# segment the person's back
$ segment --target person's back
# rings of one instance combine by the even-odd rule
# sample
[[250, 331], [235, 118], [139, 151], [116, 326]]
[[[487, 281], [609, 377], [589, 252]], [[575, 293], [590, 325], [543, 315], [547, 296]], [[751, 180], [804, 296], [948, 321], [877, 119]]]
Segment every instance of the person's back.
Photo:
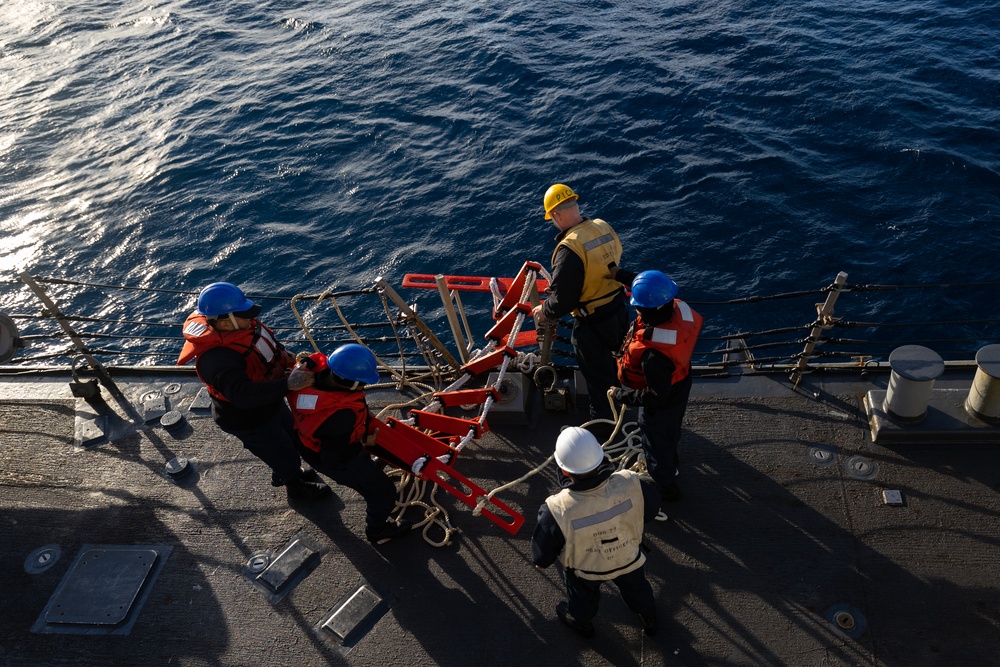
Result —
[[330, 494], [330, 488], [317, 480], [314, 472], [302, 470], [300, 458], [296, 450], [290, 412], [284, 400], [289, 391], [307, 386], [313, 382], [312, 374], [300, 369], [286, 375], [293, 359], [268, 328], [257, 320], [262, 308], [246, 297], [240, 289], [231, 283], [221, 282], [211, 284], [200, 292], [197, 310], [188, 316], [182, 329], [185, 341], [177, 362], [180, 366], [194, 359], [196, 370], [212, 398], [214, 420], [221, 430], [234, 436], [252, 453], [270, 468], [272, 486], [285, 486], [290, 498], [320, 498]]
[[315, 375], [314, 385], [292, 393], [289, 398], [302, 456], [314, 468], [337, 483], [357, 491], [366, 502], [366, 536], [372, 543], [380, 543], [408, 533], [411, 523], [404, 519], [394, 521], [389, 518], [396, 508], [397, 490], [392, 481], [372, 458], [368, 447], [374, 445], [375, 433], [369, 433], [370, 415], [363, 390], [365, 384], [378, 382], [376, 359], [366, 347], [356, 344], [347, 344], [339, 348], [328, 357], [319, 352], [301, 360]]
[[558, 560], [563, 564], [563, 579], [566, 586], [568, 600], [557, 605], [556, 613], [559, 620], [586, 638], [596, 634], [592, 622], [598, 611], [600, 586], [609, 580], [618, 588], [628, 607], [639, 616], [646, 634], [653, 635], [657, 627], [655, 604], [651, 587], [645, 575], [645, 556], [640, 548], [644, 524], [657, 516], [660, 499], [655, 488], [645, 483], [632, 471], [615, 471], [593, 434], [579, 427], [568, 427], [561, 432], [556, 444], [555, 459], [562, 473], [562, 490], [548, 497], [540, 508], [531, 543], [532, 561], [537, 569], [542, 570]]
[[531, 311], [539, 327], [549, 327], [568, 313], [573, 315], [572, 343], [578, 366], [585, 380], [591, 404], [591, 417], [611, 419], [611, 409], [607, 399], [607, 390], [618, 383], [614, 358], [628, 325], [624, 286], [612, 278], [622, 255], [622, 247], [617, 235], [606, 221], [582, 217], [578, 204], [578, 195], [566, 185], [556, 184], [549, 188], [543, 199], [546, 220], [551, 220], [559, 231], [551, 262], [552, 276], [546, 300]]

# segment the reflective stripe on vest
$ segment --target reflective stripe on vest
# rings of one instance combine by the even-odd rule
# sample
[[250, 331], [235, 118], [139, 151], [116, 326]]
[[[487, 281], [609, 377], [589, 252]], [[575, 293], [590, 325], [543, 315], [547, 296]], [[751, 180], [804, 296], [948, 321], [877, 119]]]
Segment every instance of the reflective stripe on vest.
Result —
[[639, 547], [642, 538], [644, 505], [640, 480], [634, 472], [626, 470], [613, 473], [605, 482], [593, 489], [582, 491], [566, 489], [546, 499], [546, 504], [565, 538], [566, 543], [560, 557], [565, 567], [581, 578], [593, 580], [611, 579], [640, 568], [646, 560]]

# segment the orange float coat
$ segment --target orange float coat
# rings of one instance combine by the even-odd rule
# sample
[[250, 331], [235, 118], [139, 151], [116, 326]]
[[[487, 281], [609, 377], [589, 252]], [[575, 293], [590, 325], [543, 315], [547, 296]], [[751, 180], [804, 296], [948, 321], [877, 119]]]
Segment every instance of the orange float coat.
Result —
[[311, 386], [301, 390], [289, 392], [289, 403], [295, 422], [295, 428], [304, 446], [316, 452], [320, 453], [321, 443], [315, 433], [327, 418], [339, 411], [345, 409], [351, 410], [355, 415], [355, 422], [350, 438], [351, 443], [361, 442], [366, 434], [368, 419], [368, 411], [364, 391], [329, 391], [319, 390]]
[[[239, 352], [245, 358], [247, 375], [253, 382], [259, 382], [279, 379], [284, 376], [290, 365], [290, 356], [278, 342], [273, 332], [257, 319], [251, 320], [249, 328], [233, 331], [220, 331], [211, 326], [204, 315], [194, 311], [185, 321], [183, 331], [185, 341], [176, 365], [184, 365], [205, 351], [217, 347], [225, 347]], [[209, 392], [215, 399], [222, 401], [228, 400], [211, 385], [205, 382]]]
[[679, 299], [674, 299], [674, 313], [670, 319], [654, 327], [648, 327], [642, 322], [641, 315], [637, 317], [623, 343], [622, 353], [618, 361], [618, 377], [623, 385], [632, 389], [645, 389], [648, 385], [642, 369], [642, 357], [647, 349], [653, 349], [663, 354], [673, 362], [674, 366], [671, 383], [676, 384], [689, 375], [692, 354], [704, 319], [687, 304]]

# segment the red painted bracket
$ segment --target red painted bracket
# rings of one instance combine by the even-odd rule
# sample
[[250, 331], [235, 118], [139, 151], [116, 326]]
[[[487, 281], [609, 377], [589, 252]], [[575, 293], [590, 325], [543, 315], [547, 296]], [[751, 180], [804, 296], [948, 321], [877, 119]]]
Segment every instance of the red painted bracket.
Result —
[[457, 451], [446, 443], [404, 422], [389, 416], [384, 424], [386, 428], [380, 428], [376, 437], [377, 443], [411, 465], [418, 459], [426, 455], [433, 457], [449, 454], [456, 455]]
[[[490, 292], [490, 277], [474, 276], [445, 276], [446, 287], [450, 290], [467, 291]], [[401, 287], [408, 288], [437, 289], [436, 276], [431, 274], [405, 274]], [[500, 288], [504, 287], [502, 278]], [[507, 279], [508, 286], [511, 280]]]
[[474, 436], [476, 440], [489, 430], [488, 424], [480, 424], [478, 420], [461, 418], [442, 414], [417, 410], [411, 410], [409, 414], [414, 418], [418, 428], [459, 436], [465, 436], [470, 430], [474, 431]]
[[485, 404], [488, 397], [492, 395], [495, 401], [500, 401], [500, 396], [498, 390], [494, 387], [487, 387], [487, 388], [463, 390], [448, 392], [438, 392], [433, 394], [433, 398], [439, 401], [446, 407], [460, 406], [462, 405]]
[[[419, 477], [433, 482], [471, 508], [476, 509], [480, 499], [487, 495], [483, 489], [456, 471], [452, 466], [438, 461], [436, 456], [447, 453], [457, 453], [454, 449], [404, 422], [389, 417], [384, 424], [380, 422], [377, 437], [378, 444], [412, 466], [417, 460], [427, 457]], [[509, 506], [496, 498], [490, 498], [480, 513], [509, 533], [514, 535], [525, 521], [524, 517]]]
[[472, 375], [476, 375], [499, 366], [502, 362], [505, 355], [513, 359], [518, 358], [515, 349], [505, 345], [496, 349], [478, 360], [474, 361], [462, 366], [463, 371]]
[[518, 316], [522, 313], [525, 317], [531, 314], [531, 305], [518, 303], [504, 314], [499, 320], [485, 335], [486, 339], [498, 342], [506, 338], [513, 328]]
[[[476, 509], [479, 499], [487, 495], [486, 491], [466, 478], [449, 466], [431, 457], [427, 462], [422, 472], [424, 477], [432, 481], [471, 508]], [[488, 504], [479, 512], [510, 534], [515, 534], [525, 521], [524, 517], [505, 503], [493, 497], [489, 499]], [[462, 485], [467, 491], [462, 490], [445, 478], [445, 475]], [[496, 510], [498, 510], [510, 519], [503, 518]], [[491, 506], [495, 509], [486, 509]]]
[[537, 330], [520, 331], [512, 345], [506, 337], [502, 342], [513, 347], [521, 347], [538, 345], [538, 334]]
[[503, 299], [495, 310], [493, 315], [495, 320], [515, 306], [519, 302], [525, 286], [528, 271], [533, 269], [536, 273], [541, 270], [541, 265], [537, 263], [528, 261], [523, 265], [514, 279], [508, 287]]

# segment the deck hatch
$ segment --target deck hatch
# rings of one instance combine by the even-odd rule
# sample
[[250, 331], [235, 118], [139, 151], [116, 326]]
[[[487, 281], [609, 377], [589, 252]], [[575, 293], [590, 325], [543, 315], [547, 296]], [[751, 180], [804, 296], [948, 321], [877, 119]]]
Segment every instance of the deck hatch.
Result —
[[31, 631], [42, 633], [99, 634], [128, 634], [171, 549], [165, 546], [135, 545], [84, 545], [66, 573], [33, 627]]
[[51, 607], [44, 617], [48, 623], [69, 623], [99, 625], [116, 625], [126, 618], [157, 559], [156, 551], [149, 549], [137, 549], [119, 550], [96, 547], [83, 551], [66, 576], [65, 585], [53, 596]]

